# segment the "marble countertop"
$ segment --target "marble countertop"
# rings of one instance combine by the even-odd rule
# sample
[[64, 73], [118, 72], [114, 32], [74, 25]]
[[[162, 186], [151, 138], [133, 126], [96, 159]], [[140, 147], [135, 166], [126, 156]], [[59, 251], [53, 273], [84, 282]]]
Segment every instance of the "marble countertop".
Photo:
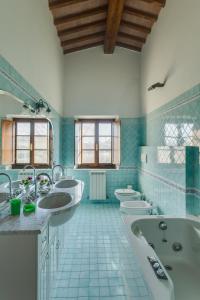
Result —
[[[22, 208], [20, 216], [10, 216], [10, 205], [6, 203], [6, 207], [0, 209], [0, 235], [11, 234], [40, 234], [48, 223], [51, 216], [51, 212], [46, 209], [40, 209], [37, 205], [35, 213], [29, 213], [24, 214]], [[77, 179], [80, 183], [78, 189], [68, 188], [70, 189], [57, 189], [54, 187], [50, 192], [65, 192], [70, 193], [74, 200], [72, 204], [75, 205], [80, 201], [82, 197], [83, 187], [83, 183]], [[38, 203], [42, 197], [37, 200], [37, 204]]]
[[25, 214], [21, 210], [21, 214], [18, 216], [11, 216], [10, 213], [10, 207], [9, 205], [3, 209], [0, 213], [0, 235], [5, 234], [40, 234], [48, 222], [50, 217], [50, 213], [46, 212], [46, 210], [43, 210], [37, 207], [35, 213]]

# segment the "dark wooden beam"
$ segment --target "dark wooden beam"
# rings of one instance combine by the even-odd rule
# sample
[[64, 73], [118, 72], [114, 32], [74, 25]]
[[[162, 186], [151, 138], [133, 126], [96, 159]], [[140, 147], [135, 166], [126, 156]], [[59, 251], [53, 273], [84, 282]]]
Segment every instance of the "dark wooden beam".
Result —
[[99, 42], [93, 43], [89, 43], [89, 44], [83, 46], [70, 48], [69, 49], [65, 49], [64, 48], [63, 53], [66, 54], [82, 50], [90, 48], [95, 47], [102, 45], [103, 45], [103, 41]]
[[103, 38], [101, 39], [103, 39], [105, 32], [103, 31], [98, 33], [87, 35], [88, 36], [83, 36], [78, 38], [70, 39], [65, 41], [61, 41], [61, 46], [64, 47], [78, 43], [83, 42], [89, 41], [93, 39], [95, 39], [101, 37]]
[[93, 30], [97, 29], [101, 26], [105, 25], [105, 18], [104, 20], [98, 21], [83, 25], [78, 26], [63, 30], [58, 31], [58, 36], [62, 37], [63, 36], [70, 34], [72, 34], [76, 33], [87, 30], [92, 28]]
[[141, 48], [139, 47], [133, 46], [126, 43], [118, 42], [117, 41], [117, 46], [129, 49], [134, 51], [141, 52]]
[[113, 53], [116, 44], [117, 38], [117, 36], [119, 29], [122, 17], [124, 6], [125, 0], [109, 0], [108, 5], [108, 11], [107, 18], [106, 31], [104, 45], [104, 53], [109, 54]]
[[63, 0], [65, 1], [61, 0], [60, 0], [53, 2], [49, 3], [49, 6], [50, 10], [54, 10], [59, 9], [65, 7], [65, 8], [70, 6], [73, 5], [82, 3], [87, 2], [89, 1], [87, 0]]
[[132, 35], [121, 32], [119, 32], [118, 37], [126, 38], [131, 40], [136, 41], [143, 43], [145, 43], [146, 39], [144, 38]]
[[155, 22], [158, 18], [159, 17], [155, 14], [154, 14], [140, 10], [129, 7], [125, 7], [124, 12], [125, 13], [130, 15], [136, 17], [147, 20], [153, 22]]
[[83, 13], [80, 13], [72, 15], [66, 17], [62, 17], [60, 18], [54, 19], [54, 23], [57, 27], [57, 25], [62, 25], [67, 24], [73, 21], [79, 21], [81, 19], [86, 19], [92, 16], [98, 15], [106, 12], [107, 6], [104, 6], [96, 9], [92, 9], [87, 11]]
[[133, 23], [127, 21], [123, 21], [122, 20], [121, 25], [125, 26], [130, 29], [140, 32], [147, 34], [149, 34], [151, 31], [151, 29], [147, 27]]
[[153, 3], [154, 5], [154, 3], [158, 4], [162, 7], [164, 7], [166, 3], [166, 0], [140, 0], [147, 3], [151, 3], [149, 4]]

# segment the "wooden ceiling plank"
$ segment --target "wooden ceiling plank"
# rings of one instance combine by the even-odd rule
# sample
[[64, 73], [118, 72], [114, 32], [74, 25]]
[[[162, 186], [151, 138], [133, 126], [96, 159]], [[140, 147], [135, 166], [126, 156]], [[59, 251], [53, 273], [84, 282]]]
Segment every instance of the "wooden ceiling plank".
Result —
[[63, 30], [58, 31], [58, 36], [60, 37], [65, 36], [69, 34], [72, 34], [80, 32], [88, 29], [93, 28], [94, 30], [100, 26], [106, 25], [105, 24], [105, 18], [104, 20], [96, 21], [91, 23], [78, 26]]
[[64, 47], [69, 45], [78, 43], [87, 41], [88, 40], [95, 39], [99, 37], [102, 37], [102, 39], [105, 33], [105, 31], [103, 31], [98, 33], [87, 35], [88, 36], [83, 36], [78, 38], [70, 39], [65, 41], [61, 41], [61, 46]]
[[154, 14], [144, 11], [129, 7], [126, 6], [124, 9], [124, 13], [140, 18], [153, 22], [155, 22], [156, 21], [158, 17], [157, 14]]
[[119, 32], [118, 37], [122, 37], [127, 38], [131, 40], [138, 41], [142, 43], [145, 43], [146, 39], [144, 38], [132, 35], [122, 32]]
[[123, 20], [122, 19], [121, 25], [123, 25], [129, 28], [130, 29], [145, 33], [145, 34], [149, 34], [151, 31], [151, 29], [147, 27], [141, 25], [135, 24], [137, 23], [133, 23]]
[[151, 4], [155, 4], [153, 3], [158, 4], [162, 7], [164, 7], [166, 3], [166, 0], [141, 0], [141, 1]]
[[78, 47], [74, 47], [66, 50], [63, 50], [63, 53], [66, 54], [82, 50], [94, 47], [96, 47], [104, 44], [103, 43], [101, 40], [101, 42], [97, 42], [88, 44], [83, 46]]
[[119, 42], [117, 42], [117, 46], [129, 49], [134, 51], [141, 52], [141, 48], [139, 47], [133, 46], [125, 43]]
[[117, 38], [117, 36], [119, 29], [122, 17], [124, 6], [125, 0], [109, 0], [108, 5], [108, 10], [106, 27], [106, 31], [104, 45], [104, 53], [109, 54], [113, 53], [116, 44]]
[[51, 11], [52, 9], [52, 11], [58, 9], [65, 7], [65, 8], [70, 6], [72, 5], [76, 5], [81, 3], [81, 4], [85, 2], [88, 2], [88, 0], [63, 0], [65, 1], [61, 0], [60, 0], [53, 2], [49, 3], [49, 7]]
[[55, 19], [54, 18], [54, 23], [56, 26], [59, 25], [67, 24], [73, 21], [77, 21], [81, 19], [83, 19], [100, 14], [105, 13], [107, 6], [104, 6], [96, 9], [92, 9], [87, 11], [86, 12], [73, 15], [67, 17], [63, 17]]

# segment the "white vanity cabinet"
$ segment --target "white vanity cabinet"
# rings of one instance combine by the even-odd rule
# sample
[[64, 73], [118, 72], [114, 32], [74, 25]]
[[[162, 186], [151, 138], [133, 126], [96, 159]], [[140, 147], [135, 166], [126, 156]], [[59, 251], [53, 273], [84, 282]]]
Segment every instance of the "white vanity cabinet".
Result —
[[9, 234], [0, 234], [0, 299], [5, 300], [49, 300], [50, 296], [51, 287], [53, 283], [55, 272], [58, 266], [59, 249], [58, 248], [58, 229], [54, 227], [50, 228], [48, 224], [39, 235], [37, 232], [20, 232]]
[[38, 273], [37, 277], [38, 285], [37, 289], [38, 291], [38, 300], [49, 300], [50, 290], [50, 280], [51, 260], [49, 242], [49, 226], [46, 226], [41, 235], [38, 235]]

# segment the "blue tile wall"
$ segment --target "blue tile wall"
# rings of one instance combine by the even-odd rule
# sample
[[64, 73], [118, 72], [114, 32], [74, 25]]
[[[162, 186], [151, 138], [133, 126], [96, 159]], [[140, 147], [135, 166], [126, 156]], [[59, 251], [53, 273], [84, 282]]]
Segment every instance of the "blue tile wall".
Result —
[[[43, 98], [14, 68], [0, 55], [0, 90], [3, 90], [12, 94], [20, 99], [25, 102], [33, 105], [34, 101], [38, 100]], [[61, 158], [61, 118], [59, 114], [51, 107], [52, 112], [49, 118], [52, 123], [53, 127], [54, 137], [54, 159], [57, 163], [60, 162]]]
[[[129, 183], [136, 189], [138, 188], [137, 175], [137, 167], [139, 151], [139, 146], [141, 143], [141, 133], [140, 135], [141, 119], [139, 118], [121, 118], [121, 164], [119, 170], [107, 170], [107, 196], [109, 200], [114, 200], [114, 190], [118, 188], [125, 188]], [[89, 193], [89, 170], [78, 170], [74, 169], [74, 118], [65, 118], [62, 122], [62, 162], [66, 169], [67, 175], [71, 175], [76, 177], [76, 178], [84, 180], [85, 184], [84, 199], [88, 199]]]
[[[142, 118], [142, 145], [146, 145], [146, 147], [141, 147], [139, 152], [140, 158], [142, 154], [143, 161], [139, 165], [138, 177], [139, 187], [159, 208], [162, 213], [175, 214], [179, 214], [187, 212], [191, 202], [191, 207], [199, 207], [193, 204], [199, 202], [200, 189], [199, 168], [200, 125], [200, 84], [189, 90], [184, 93], [163, 106]], [[147, 163], [143, 159], [147, 153]], [[196, 195], [188, 197], [191, 192]]]
[[[107, 195], [109, 200], [114, 200], [114, 190], [117, 188], [124, 188], [128, 184], [132, 184], [135, 189], [139, 189], [152, 201], [157, 205], [161, 213], [176, 214], [180, 214], [199, 207], [200, 191], [199, 160], [200, 132], [200, 84], [144, 117], [138, 118], [121, 118], [121, 164], [119, 170], [107, 170]], [[62, 118], [52, 109], [51, 119], [54, 129], [54, 159], [57, 163], [61, 162], [65, 166], [67, 175], [72, 175], [85, 181], [84, 199], [87, 199], [89, 194], [89, 170], [78, 170], [74, 169], [74, 122], [73, 118]], [[42, 98], [40, 94], [0, 55], [0, 88], [31, 104], [37, 99]], [[13, 169], [10, 173], [13, 179], [17, 179], [17, 171]], [[144, 155], [147, 155], [147, 162], [144, 163]], [[143, 157], [143, 161], [141, 163], [141, 156]]]

